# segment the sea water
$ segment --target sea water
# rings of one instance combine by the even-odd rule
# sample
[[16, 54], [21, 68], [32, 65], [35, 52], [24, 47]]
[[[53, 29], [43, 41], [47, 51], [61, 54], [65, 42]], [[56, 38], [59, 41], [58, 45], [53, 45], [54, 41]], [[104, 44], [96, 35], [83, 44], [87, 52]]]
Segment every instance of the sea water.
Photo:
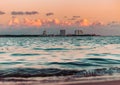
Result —
[[80, 37], [5, 37], [1, 37], [0, 40], [0, 77], [34, 77], [57, 76], [76, 75], [85, 76], [104, 75], [109, 74], [120, 73], [120, 37], [110, 37], [92, 36], [88, 36], [84, 37], [78, 36]]

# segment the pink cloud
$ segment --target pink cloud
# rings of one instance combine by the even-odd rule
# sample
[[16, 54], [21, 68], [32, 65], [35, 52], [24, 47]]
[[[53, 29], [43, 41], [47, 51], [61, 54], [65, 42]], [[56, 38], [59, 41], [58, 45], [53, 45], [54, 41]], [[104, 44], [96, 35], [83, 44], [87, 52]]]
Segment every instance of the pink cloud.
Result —
[[40, 27], [42, 24], [41, 20], [39, 19], [32, 20], [28, 18], [24, 18], [24, 22], [23, 25], [27, 26], [31, 26]]
[[20, 24], [20, 20], [18, 18], [14, 17], [12, 17], [12, 18], [8, 23], [9, 26], [15, 26]]
[[103, 23], [99, 21], [96, 21], [92, 23], [91, 26], [104, 26], [104, 24]]

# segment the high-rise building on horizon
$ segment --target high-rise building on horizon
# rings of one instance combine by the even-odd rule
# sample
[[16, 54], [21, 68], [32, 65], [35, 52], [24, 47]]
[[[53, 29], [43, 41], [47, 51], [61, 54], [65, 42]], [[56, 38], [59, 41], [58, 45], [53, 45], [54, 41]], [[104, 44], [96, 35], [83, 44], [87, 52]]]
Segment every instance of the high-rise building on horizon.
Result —
[[77, 35], [83, 35], [83, 31], [81, 30], [75, 30], [74, 34]]
[[60, 30], [60, 35], [65, 36], [66, 34], [66, 30]]
[[44, 30], [43, 33], [44, 36], [47, 35], [46, 30]]

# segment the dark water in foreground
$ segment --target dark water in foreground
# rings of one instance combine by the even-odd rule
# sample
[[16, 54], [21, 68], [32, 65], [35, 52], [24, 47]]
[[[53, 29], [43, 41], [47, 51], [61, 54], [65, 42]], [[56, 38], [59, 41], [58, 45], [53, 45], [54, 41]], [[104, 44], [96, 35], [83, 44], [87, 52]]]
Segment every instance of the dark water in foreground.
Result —
[[0, 38], [0, 77], [36, 77], [55, 76], [62, 76], [71, 75], [88, 76], [106, 75], [111, 75], [117, 73], [119, 74], [120, 72], [120, 37], [28, 37], [22, 38]]

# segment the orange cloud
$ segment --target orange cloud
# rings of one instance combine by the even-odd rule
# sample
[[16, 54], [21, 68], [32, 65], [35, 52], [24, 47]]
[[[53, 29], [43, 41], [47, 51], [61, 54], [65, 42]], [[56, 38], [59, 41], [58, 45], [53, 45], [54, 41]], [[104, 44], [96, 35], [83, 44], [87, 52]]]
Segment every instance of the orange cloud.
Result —
[[43, 24], [48, 26], [53, 25], [57, 25], [61, 24], [60, 20], [56, 18], [55, 19], [51, 19], [49, 18], [45, 20], [42, 20]]
[[38, 27], [42, 25], [42, 23], [40, 19], [37, 19], [33, 21], [32, 24], [33, 26], [37, 26]]
[[33, 20], [26, 18], [24, 18], [24, 23], [22, 24], [29, 26], [34, 26], [38, 27], [42, 25], [42, 23], [40, 19]]
[[13, 18], [9, 21], [8, 25], [11, 25], [9, 26], [14, 25], [19, 25], [20, 24], [20, 20], [18, 18], [14, 17], [11, 17]]
[[73, 22], [69, 21], [62, 21], [60, 25], [65, 26], [72, 26], [73, 24]]
[[53, 19], [50, 18], [46, 19], [33, 19], [25, 18], [24, 17], [23, 22], [19, 22], [21, 21], [17, 18], [15, 17], [11, 17], [13, 18], [9, 21], [8, 25], [11, 25], [9, 26], [14, 25], [18, 25], [16, 26], [20, 25], [23, 26], [21, 25], [26, 26], [32, 26], [37, 27], [44, 26], [48, 26], [48, 27], [56, 25], [67, 26], [79, 26], [77, 27], [82, 26], [84, 27], [89, 26], [97, 26], [100, 25], [98, 26], [103, 25], [103, 23], [98, 21], [91, 23], [90, 22], [90, 21], [86, 19], [82, 19], [78, 21], [66, 21], [68, 20], [64, 21], [61, 21], [58, 19], [57, 18]]
[[58, 25], [59, 23], [60, 25], [60, 21], [57, 19], [53, 19], [53, 22]]
[[24, 23], [22, 24], [27, 25], [28, 25], [28, 26], [32, 24], [30, 19], [26, 18], [24, 18]]
[[80, 20], [80, 26], [89, 26], [90, 24], [89, 20], [85, 19], [81, 19], [83, 20]]
[[72, 23], [67, 21], [66, 22], [65, 20], [64, 25], [68, 25], [68, 26], [72, 25]]
[[102, 22], [98, 21], [94, 22], [90, 25], [95, 26], [103, 26], [104, 24]]

